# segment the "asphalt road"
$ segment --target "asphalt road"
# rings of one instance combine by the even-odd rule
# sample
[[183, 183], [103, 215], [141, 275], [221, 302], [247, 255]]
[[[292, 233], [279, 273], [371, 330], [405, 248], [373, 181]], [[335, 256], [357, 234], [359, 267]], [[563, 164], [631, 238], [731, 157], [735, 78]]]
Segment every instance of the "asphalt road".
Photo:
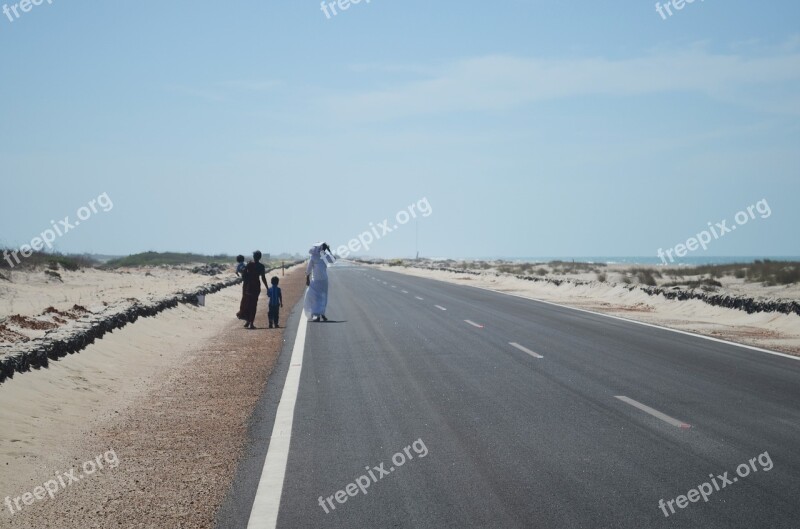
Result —
[[[289, 447], [276, 526], [283, 528], [330, 527], [513, 528], [800, 527], [800, 361], [698, 337], [493, 292], [345, 264], [330, 269], [329, 323], [308, 323], [295, 406]], [[287, 329], [286, 346], [255, 415], [251, 435], [253, 441], [218, 521], [219, 528], [248, 527], [278, 405], [290, 365], [300, 310], [295, 308]], [[267, 527], [255, 518], [250, 527]]]

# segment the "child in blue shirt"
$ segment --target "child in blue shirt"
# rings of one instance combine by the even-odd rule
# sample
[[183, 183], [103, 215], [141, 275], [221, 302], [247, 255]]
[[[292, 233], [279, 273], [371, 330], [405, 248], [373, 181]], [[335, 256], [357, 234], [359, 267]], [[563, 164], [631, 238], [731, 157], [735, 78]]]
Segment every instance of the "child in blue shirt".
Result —
[[272, 285], [267, 291], [267, 295], [269, 299], [268, 312], [269, 328], [273, 328], [273, 322], [275, 328], [279, 328], [279, 316], [280, 308], [283, 306], [281, 289], [278, 287], [279, 281], [279, 277], [275, 276], [270, 280]]

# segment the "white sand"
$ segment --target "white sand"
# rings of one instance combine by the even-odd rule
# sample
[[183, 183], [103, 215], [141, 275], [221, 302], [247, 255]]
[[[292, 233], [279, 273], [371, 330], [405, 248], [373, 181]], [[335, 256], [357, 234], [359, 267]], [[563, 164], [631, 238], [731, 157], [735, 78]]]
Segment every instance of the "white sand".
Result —
[[[71, 308], [74, 304], [83, 305], [88, 308], [104, 301], [110, 304], [129, 298], [143, 300], [148, 297], [160, 297], [184, 289], [190, 289], [215, 279], [211, 276], [191, 273], [189, 265], [180, 267], [151, 267], [140, 269], [123, 269], [112, 271], [89, 269], [73, 272], [58, 270], [64, 282], [49, 278], [44, 272], [12, 271], [12, 281], [0, 281], [0, 319], [15, 313], [28, 316], [38, 315], [49, 305], [61, 310]], [[232, 277], [235, 269], [231, 266], [230, 273], [219, 277]]]
[[[90, 430], [105, 417], [121, 410], [149, 388], [149, 383], [156, 375], [178, 369], [184, 355], [231, 323], [233, 307], [237, 307], [241, 289], [232, 287], [206, 297], [206, 307], [183, 305], [166, 311], [153, 318], [145, 318], [112, 333], [80, 352], [51, 363], [49, 368], [18, 374], [0, 385], [0, 422], [3, 426], [3, 434], [0, 439], [0, 498], [17, 496], [37, 485], [29, 478], [48, 466], [53, 471], [65, 471], [69, 468], [51, 468], [64, 459], [60, 449], [80, 440], [81, 433]], [[123, 296], [153, 288], [151, 283], [137, 288], [132, 275], [130, 283], [114, 291]], [[113, 288], [109, 282], [104, 288]]]

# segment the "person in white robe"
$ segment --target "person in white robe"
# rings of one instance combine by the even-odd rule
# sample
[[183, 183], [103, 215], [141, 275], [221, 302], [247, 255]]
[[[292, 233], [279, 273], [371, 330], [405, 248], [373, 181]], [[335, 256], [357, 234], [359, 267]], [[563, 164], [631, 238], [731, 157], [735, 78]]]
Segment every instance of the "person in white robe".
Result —
[[328, 296], [328, 278], [327, 267], [335, 261], [334, 257], [330, 252], [330, 248], [325, 242], [320, 242], [311, 247], [309, 251], [310, 257], [307, 265], [306, 276], [306, 281], [307, 287], [304, 300], [304, 309], [305, 315], [313, 321], [327, 321], [326, 311]]

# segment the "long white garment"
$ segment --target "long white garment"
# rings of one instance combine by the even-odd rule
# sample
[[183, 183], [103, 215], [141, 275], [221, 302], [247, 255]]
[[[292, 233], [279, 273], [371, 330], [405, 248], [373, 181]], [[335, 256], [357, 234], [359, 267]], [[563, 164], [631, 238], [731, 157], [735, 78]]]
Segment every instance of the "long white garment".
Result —
[[321, 250], [322, 243], [318, 243], [309, 250], [310, 258], [307, 265], [307, 274], [311, 275], [310, 284], [306, 290], [304, 301], [304, 312], [307, 317], [312, 317], [316, 315], [323, 315], [326, 311], [328, 295], [328, 275], [327, 271], [328, 263], [333, 263], [333, 257]]

